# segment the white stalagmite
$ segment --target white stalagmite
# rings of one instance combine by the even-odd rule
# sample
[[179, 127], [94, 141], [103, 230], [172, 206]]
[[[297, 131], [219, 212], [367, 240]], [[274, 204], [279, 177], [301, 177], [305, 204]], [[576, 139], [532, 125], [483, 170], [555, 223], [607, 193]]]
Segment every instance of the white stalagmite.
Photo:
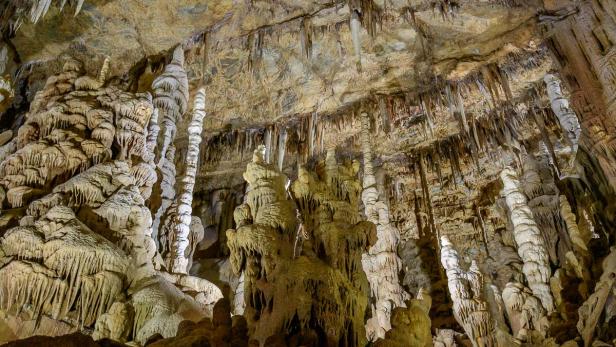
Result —
[[154, 105], [159, 111], [159, 116], [162, 116], [161, 130], [163, 131], [163, 135], [158, 144], [159, 150], [158, 154], [161, 161], [164, 156], [168, 147], [172, 144], [176, 134], [177, 128], [176, 124], [180, 121], [187, 107], [188, 101], [188, 79], [184, 67], [184, 52], [182, 46], [180, 45], [174, 49], [172, 61], [165, 67], [165, 71], [158, 77], [154, 81], [152, 85], [154, 92]]
[[524, 263], [522, 270], [531, 289], [534, 295], [540, 299], [544, 307], [548, 312], [552, 312], [554, 308], [553, 299], [550, 290], [549, 282], [551, 274], [548, 251], [543, 238], [533, 218], [533, 214], [528, 205], [526, 196], [521, 192], [520, 185], [517, 174], [514, 169], [510, 167], [506, 167], [502, 171], [500, 175], [503, 185], [502, 195], [505, 197], [505, 201], [510, 213], [510, 217], [513, 227], [514, 238], [517, 245], [518, 253]]
[[384, 201], [380, 199], [372, 162], [372, 146], [370, 142], [370, 119], [367, 113], [361, 113], [361, 142], [363, 154], [364, 168], [362, 199], [365, 209], [367, 220], [375, 224], [378, 238], [376, 243], [370, 248], [368, 253], [362, 254], [362, 265], [370, 283], [372, 295], [375, 303], [372, 309], [373, 317], [367, 322], [366, 329], [367, 337], [372, 340], [385, 337], [385, 332], [391, 328], [390, 317], [392, 310], [396, 307], [405, 306], [404, 302], [409, 296], [401, 286], [398, 277], [401, 266], [401, 261], [396, 252], [400, 237], [400, 233], [390, 222], [389, 208]]
[[564, 95], [561, 88], [561, 82], [558, 77], [552, 74], [548, 74], [544, 76], [544, 81], [546, 84], [548, 96], [550, 100], [551, 106], [554, 113], [557, 117], [562, 128], [570, 143], [573, 160], [577, 151], [578, 144], [580, 139], [581, 129], [579, 121], [575, 113], [569, 104], [569, 100]]
[[[160, 131], [160, 127], [158, 123], [158, 109], [154, 109], [153, 113], [152, 113], [148, 127], [148, 132], [147, 136], [146, 141], [145, 155], [154, 156], [157, 143], [158, 135]], [[154, 161], [155, 158], [146, 158], [147, 161]]]
[[184, 51], [180, 45], [174, 49], [172, 62], [166, 66], [164, 72], [154, 80], [152, 85], [154, 97], [153, 102], [156, 109], [160, 126], [159, 131], [162, 131], [162, 136], [158, 136], [155, 154], [158, 167], [161, 172], [161, 178], [160, 187], [162, 200], [159, 208], [156, 212], [153, 224], [153, 233], [155, 238], [162, 238], [158, 235], [161, 219], [175, 198], [175, 179], [176, 171], [174, 162], [175, 154], [175, 148], [173, 144], [177, 129], [176, 125], [181, 119], [187, 107], [188, 101], [188, 78], [183, 67], [184, 61]]
[[527, 340], [532, 330], [540, 334], [545, 334], [549, 328], [549, 323], [545, 314], [545, 310], [539, 300], [532, 293], [529, 288], [517, 282], [508, 282], [503, 290], [502, 297], [507, 315], [511, 328], [514, 337], [523, 341]]
[[185, 171], [180, 181], [180, 190], [176, 200], [177, 213], [173, 222], [173, 234], [170, 249], [170, 253], [166, 259], [168, 268], [172, 273], [187, 273], [189, 260], [186, 253], [190, 243], [189, 239], [192, 209], [193, 191], [195, 183], [201, 140], [201, 136], [205, 114], [205, 89], [201, 88], [196, 94], [192, 119], [188, 127], [188, 144], [185, 167]]
[[462, 270], [458, 254], [449, 240], [446, 236], [441, 236], [441, 262], [446, 271], [449, 292], [453, 303], [453, 307], [454, 317], [464, 329], [475, 347], [480, 346], [496, 346], [496, 331], [493, 317], [491, 316], [489, 306], [483, 294], [483, 277], [474, 260], [468, 270]]

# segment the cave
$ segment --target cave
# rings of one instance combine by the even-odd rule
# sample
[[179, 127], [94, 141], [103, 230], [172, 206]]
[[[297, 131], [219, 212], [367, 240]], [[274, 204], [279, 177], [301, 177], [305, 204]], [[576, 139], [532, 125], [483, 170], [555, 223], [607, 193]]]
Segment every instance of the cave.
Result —
[[602, 347], [616, 344], [616, 1], [605, 0], [0, 0], [0, 346], [102, 347], [106, 346], [319, 347]]

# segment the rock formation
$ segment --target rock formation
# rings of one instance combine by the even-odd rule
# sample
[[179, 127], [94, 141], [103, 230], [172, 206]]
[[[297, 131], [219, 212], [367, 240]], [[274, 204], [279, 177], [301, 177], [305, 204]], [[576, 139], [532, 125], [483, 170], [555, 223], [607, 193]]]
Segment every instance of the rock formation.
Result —
[[[317, 339], [316, 345], [332, 344], [346, 346], [363, 345], [365, 340], [364, 317], [367, 306], [367, 282], [364, 274], [356, 270], [361, 269], [361, 255], [374, 241], [374, 225], [360, 221], [358, 211], [360, 186], [357, 180], [357, 166], [337, 165], [333, 152], [330, 152], [319, 177], [301, 167], [298, 179], [291, 186], [292, 201], [285, 189], [288, 179], [264, 160], [265, 147], [261, 146], [255, 151], [252, 162], [248, 164], [244, 177], [250, 186], [245, 203], [235, 208], [234, 217], [239, 229], [227, 231], [234, 271], [238, 274], [244, 269], [244, 294], [250, 335], [267, 345], [267, 339], [280, 333], [288, 339]], [[306, 235], [301, 245], [302, 253], [294, 254], [295, 239], [302, 228]], [[301, 220], [295, 220], [297, 207]], [[291, 303], [286, 299], [289, 295], [295, 299]]]
[[179, 191], [174, 202], [167, 211], [166, 220], [166, 224], [162, 229], [167, 238], [168, 249], [167, 260], [167, 266], [170, 271], [174, 273], [187, 273], [189, 269], [189, 262], [192, 257], [196, 245], [203, 237], [203, 232], [199, 235], [191, 234], [192, 208], [193, 193], [195, 182], [203, 124], [203, 120], [205, 116], [205, 88], [198, 91], [195, 101], [192, 118], [187, 130], [188, 131], [189, 141], [184, 167], [184, 171], [180, 181], [181, 183]]
[[156, 236], [161, 244], [161, 253], [171, 252], [170, 247], [170, 242], [171, 235], [164, 234], [157, 234], [160, 228], [161, 220], [171, 205], [176, 195], [175, 188], [176, 181], [175, 150], [174, 141], [177, 130], [177, 124], [182, 118], [188, 106], [188, 80], [183, 67], [184, 61], [184, 52], [182, 47], [178, 45], [173, 52], [173, 60], [165, 67], [165, 71], [153, 81], [152, 86], [154, 98], [153, 102], [160, 120], [160, 130], [155, 151], [157, 165], [162, 178], [159, 183], [160, 201], [152, 205], [157, 207], [154, 220], [153, 227]]
[[362, 189], [362, 199], [367, 220], [375, 224], [377, 232], [377, 242], [370, 248], [368, 253], [362, 256], [362, 266], [368, 277], [371, 288], [371, 294], [375, 302], [372, 307], [372, 317], [367, 324], [367, 335], [370, 340], [384, 337], [385, 332], [390, 329], [390, 313], [395, 307], [402, 306], [408, 295], [401, 286], [398, 277], [400, 270], [400, 259], [396, 253], [399, 240], [399, 231], [390, 223], [389, 209], [386, 203], [380, 198], [376, 185], [372, 160], [372, 145], [370, 141], [370, 119], [367, 113], [362, 113], [362, 130], [361, 128], [364, 173]]
[[449, 291], [453, 304], [453, 312], [456, 319], [464, 329], [471, 340], [474, 346], [496, 346], [496, 331], [493, 317], [491, 316], [488, 304], [484, 297], [483, 277], [474, 261], [468, 270], [464, 270], [460, 263], [458, 254], [449, 240], [446, 236], [441, 236], [441, 262], [446, 271], [447, 275]]
[[553, 299], [550, 291], [549, 282], [551, 275], [551, 271], [549, 261], [549, 255], [543, 238], [540, 233], [531, 211], [527, 204], [527, 198], [520, 190], [520, 186], [516, 171], [510, 167], [503, 169], [500, 175], [503, 186], [503, 192], [510, 215], [510, 219], [514, 229], [513, 232], [519, 255], [523, 262], [523, 266], [522, 270], [531, 289], [534, 295], [540, 299], [544, 308], [550, 313], [554, 308]]
[[430, 322], [429, 311], [431, 303], [431, 298], [426, 294], [421, 291], [416, 299], [408, 300], [405, 304], [406, 307], [397, 307], [393, 309], [391, 322], [392, 328], [385, 335], [385, 339], [376, 341], [375, 346], [380, 347], [424, 346], [432, 346], [432, 336], [430, 330]]
[[[17, 225], [6, 231], [0, 241], [3, 257], [1, 272], [3, 287], [0, 296], [3, 311], [12, 312], [27, 311], [27, 319], [39, 320], [42, 315], [69, 322], [74, 328], [96, 327], [95, 337], [115, 338], [121, 341], [133, 340], [143, 342], [152, 334], [174, 335], [179, 321], [187, 318], [198, 319], [221, 296], [219, 291], [193, 284], [181, 284], [183, 288], [194, 288], [195, 298], [186, 295], [171, 282], [157, 274], [154, 265], [157, 253], [155, 244], [151, 237], [151, 215], [145, 204], [142, 187], [153, 184], [147, 165], [143, 167], [148, 122], [153, 109], [149, 95], [125, 93], [111, 86], [78, 91], [79, 62], [68, 60], [63, 73], [49, 79], [44, 90], [35, 97], [35, 101], [17, 138], [17, 150], [1, 163], [5, 179], [0, 183], [7, 192]], [[30, 281], [36, 281], [36, 289], [25, 291]], [[27, 209], [14, 209], [28, 203]]]

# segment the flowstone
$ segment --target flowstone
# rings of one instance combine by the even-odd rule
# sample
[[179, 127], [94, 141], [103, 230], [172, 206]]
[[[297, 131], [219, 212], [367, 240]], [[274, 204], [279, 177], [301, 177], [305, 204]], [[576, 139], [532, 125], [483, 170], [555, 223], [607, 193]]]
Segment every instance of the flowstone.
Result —
[[[368, 283], [361, 267], [361, 254], [375, 242], [375, 229], [372, 223], [361, 221], [358, 212], [360, 186], [357, 177], [358, 164], [338, 165], [331, 151], [324, 165], [320, 163], [317, 168], [318, 175], [300, 167], [298, 180], [293, 183], [290, 192], [284, 191], [288, 179], [272, 165], [266, 163], [263, 158], [264, 146], [255, 151], [252, 162], [248, 164], [244, 177], [250, 186], [246, 202], [236, 208], [234, 215], [238, 229], [226, 231], [234, 271], [239, 274], [244, 270], [244, 294], [246, 305], [244, 314], [247, 319], [251, 337], [265, 344], [269, 337], [281, 334], [289, 341], [296, 341], [294, 345], [302, 345], [300, 341], [311, 341], [309, 346], [360, 346], [365, 344], [364, 319], [368, 303]], [[290, 196], [297, 202], [297, 208]]]
[[[12, 208], [5, 212], [14, 217], [0, 239], [0, 305], [2, 310], [22, 321], [54, 321], [59, 331], [67, 331], [62, 326], [68, 324], [71, 330], [94, 328], [96, 338], [112, 338], [123, 342], [133, 340], [143, 344], [151, 335], [158, 333], [167, 337], [175, 335], [179, 322], [186, 319], [199, 320], [211, 311], [214, 303], [222, 297], [221, 291], [206, 280], [169, 276], [155, 270], [160, 261], [152, 235], [152, 215], [144, 203], [157, 177], [150, 163], [152, 155], [147, 146], [148, 125], [153, 109], [150, 94], [132, 94], [104, 84], [105, 67], [93, 85], [80, 72], [80, 62], [68, 59], [61, 74], [49, 78], [44, 89], [36, 95], [25, 121], [16, 138], [15, 150], [0, 165], [3, 176], [0, 185], [7, 193], [6, 199]], [[35, 324], [34, 334], [40, 327], [42, 334], [55, 329]], [[13, 327], [18, 338], [23, 332], [18, 324]]]

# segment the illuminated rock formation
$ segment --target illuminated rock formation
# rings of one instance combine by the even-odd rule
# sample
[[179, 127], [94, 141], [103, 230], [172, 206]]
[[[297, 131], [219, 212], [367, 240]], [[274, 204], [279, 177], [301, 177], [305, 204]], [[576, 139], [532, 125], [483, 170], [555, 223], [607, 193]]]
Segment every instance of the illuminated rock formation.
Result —
[[392, 328], [385, 335], [385, 340], [376, 340], [375, 347], [391, 347], [414, 346], [420, 347], [427, 346], [433, 346], [432, 341], [432, 337], [430, 329], [431, 321], [428, 313], [431, 305], [431, 298], [426, 294], [420, 291], [417, 299], [408, 300], [405, 304], [406, 307], [398, 307], [393, 310], [391, 322]]
[[441, 262], [447, 273], [449, 293], [453, 302], [453, 310], [454, 316], [458, 322], [463, 328], [473, 343], [473, 346], [496, 346], [496, 331], [493, 318], [483, 293], [483, 277], [474, 261], [468, 270], [464, 270], [458, 258], [458, 254], [449, 240], [446, 236], [441, 236]]
[[362, 126], [361, 133], [364, 171], [362, 197], [367, 220], [375, 224], [377, 232], [377, 243], [370, 248], [368, 253], [362, 256], [362, 266], [368, 277], [371, 288], [371, 294], [375, 302], [372, 306], [372, 317], [366, 325], [367, 335], [370, 340], [384, 337], [385, 332], [390, 329], [390, 313], [395, 307], [403, 306], [408, 295], [401, 286], [398, 276], [400, 269], [400, 259], [396, 253], [400, 237], [399, 232], [390, 222], [389, 207], [380, 197], [377, 189], [372, 160], [372, 145], [370, 141], [370, 119], [367, 113], [362, 113], [361, 122]]
[[166, 256], [167, 266], [170, 272], [177, 273], [187, 273], [189, 269], [189, 263], [196, 245], [203, 237], [203, 230], [199, 238], [195, 235], [191, 237], [192, 208], [193, 192], [199, 154], [199, 146], [201, 142], [201, 136], [205, 114], [205, 88], [198, 91], [195, 101], [192, 118], [187, 130], [188, 131], [189, 141], [183, 175], [180, 180], [181, 183], [179, 191], [174, 203], [167, 211], [166, 224], [163, 229], [163, 233], [167, 238], [168, 254], [163, 254]]
[[546, 316], [546, 312], [541, 303], [532, 293], [529, 289], [520, 283], [510, 282], [506, 286], [502, 293], [502, 297], [504, 302], [507, 315], [512, 331], [514, 337], [522, 341], [532, 340], [533, 335], [540, 335], [545, 336], [548, 329], [548, 321]]
[[612, 267], [616, 219], [616, 6], [613, 0], [350, 1], [171, 1], [79, 0], [0, 0], [0, 303], [0, 344], [107, 346], [111, 344], [174, 346], [192, 345], [293, 347], [340, 346], [597, 346], [616, 343], [616, 305]]
[[[604, 310], [610, 310], [613, 306], [613, 302], [615, 298], [616, 280], [616, 248], [612, 248], [610, 253], [603, 261], [603, 271], [593, 293], [583, 304], [579, 309], [579, 319], [577, 328], [584, 341], [584, 346], [586, 347], [591, 345], [597, 324], [599, 324], [600, 317], [604, 314], [609, 316], [613, 316], [613, 312], [604, 312]], [[609, 318], [604, 321], [609, 323]]]
[[175, 147], [173, 143], [176, 136], [177, 127], [188, 107], [188, 80], [183, 67], [184, 63], [184, 51], [180, 44], [173, 52], [173, 59], [165, 68], [164, 72], [154, 80], [152, 87], [154, 96], [153, 101], [154, 105], [157, 110], [158, 121], [160, 125], [160, 132], [157, 138], [157, 145], [154, 152], [161, 177], [158, 183], [160, 192], [160, 201], [157, 202], [153, 226], [155, 236], [162, 244], [161, 253], [165, 255], [168, 251], [170, 235], [160, 234], [162, 219], [176, 197], [175, 186], [176, 180], [175, 153]]
[[[134, 340], [142, 343], [154, 333], [173, 337], [180, 321], [188, 318], [199, 320], [222, 295], [218, 289], [205, 280], [185, 278], [167, 278], [155, 271], [157, 252], [151, 233], [152, 217], [144, 202], [143, 188], [154, 184], [146, 167], [140, 167], [149, 157], [145, 154], [147, 127], [153, 108], [148, 94], [130, 94], [111, 87], [75, 91], [79, 63], [68, 60], [61, 75], [49, 79], [44, 90], [37, 95], [24, 125], [17, 136], [17, 150], [6, 158], [0, 165], [5, 177], [0, 184], [8, 191], [7, 198], [12, 206], [18, 207], [28, 203], [27, 208], [15, 210], [19, 225], [7, 230], [0, 239], [2, 258], [0, 270], [3, 286], [0, 292], [1, 308], [12, 314], [26, 311], [26, 319], [39, 320], [42, 315], [71, 324], [74, 328], [95, 327], [95, 338], [111, 337], [121, 341]], [[179, 288], [186, 289], [194, 298], [184, 293]], [[34, 286], [35, 290], [23, 291]]]
[[514, 169], [508, 167], [503, 169], [500, 175], [501, 180], [504, 186], [502, 193], [504, 195], [509, 212], [511, 222], [514, 228], [513, 233], [518, 249], [518, 253], [524, 264], [522, 270], [525, 276], [529, 286], [535, 296], [540, 299], [545, 309], [550, 313], [554, 308], [553, 299], [550, 291], [549, 282], [551, 271], [549, 263], [549, 255], [545, 245], [545, 242], [533, 218], [533, 214], [527, 204], [527, 198], [522, 193], [520, 189], [520, 184]]
[[580, 140], [581, 130], [577, 116], [570, 106], [569, 101], [563, 94], [561, 83], [557, 76], [548, 73], [544, 78], [545, 83], [552, 110], [557, 117], [568, 141], [572, 152], [572, 160], [574, 160]]
[[[338, 166], [331, 152], [319, 177], [301, 167], [298, 180], [293, 183], [291, 191], [302, 219], [298, 224], [294, 204], [285, 190], [287, 178], [264, 160], [264, 146], [255, 151], [252, 162], [248, 164], [244, 177], [250, 186], [246, 202], [235, 210], [234, 217], [239, 229], [227, 231], [232, 264], [236, 273], [244, 272], [244, 295], [246, 303], [244, 314], [247, 318], [250, 336], [263, 342], [274, 335], [281, 334], [302, 339], [317, 333], [319, 345], [330, 344], [345, 346], [363, 345], [365, 340], [364, 317], [367, 306], [367, 281], [361, 270], [361, 255], [374, 241], [374, 225], [360, 221], [358, 211], [360, 186], [356, 179], [357, 166]], [[301, 245], [301, 254], [293, 255], [296, 234], [302, 225], [307, 235]]]

